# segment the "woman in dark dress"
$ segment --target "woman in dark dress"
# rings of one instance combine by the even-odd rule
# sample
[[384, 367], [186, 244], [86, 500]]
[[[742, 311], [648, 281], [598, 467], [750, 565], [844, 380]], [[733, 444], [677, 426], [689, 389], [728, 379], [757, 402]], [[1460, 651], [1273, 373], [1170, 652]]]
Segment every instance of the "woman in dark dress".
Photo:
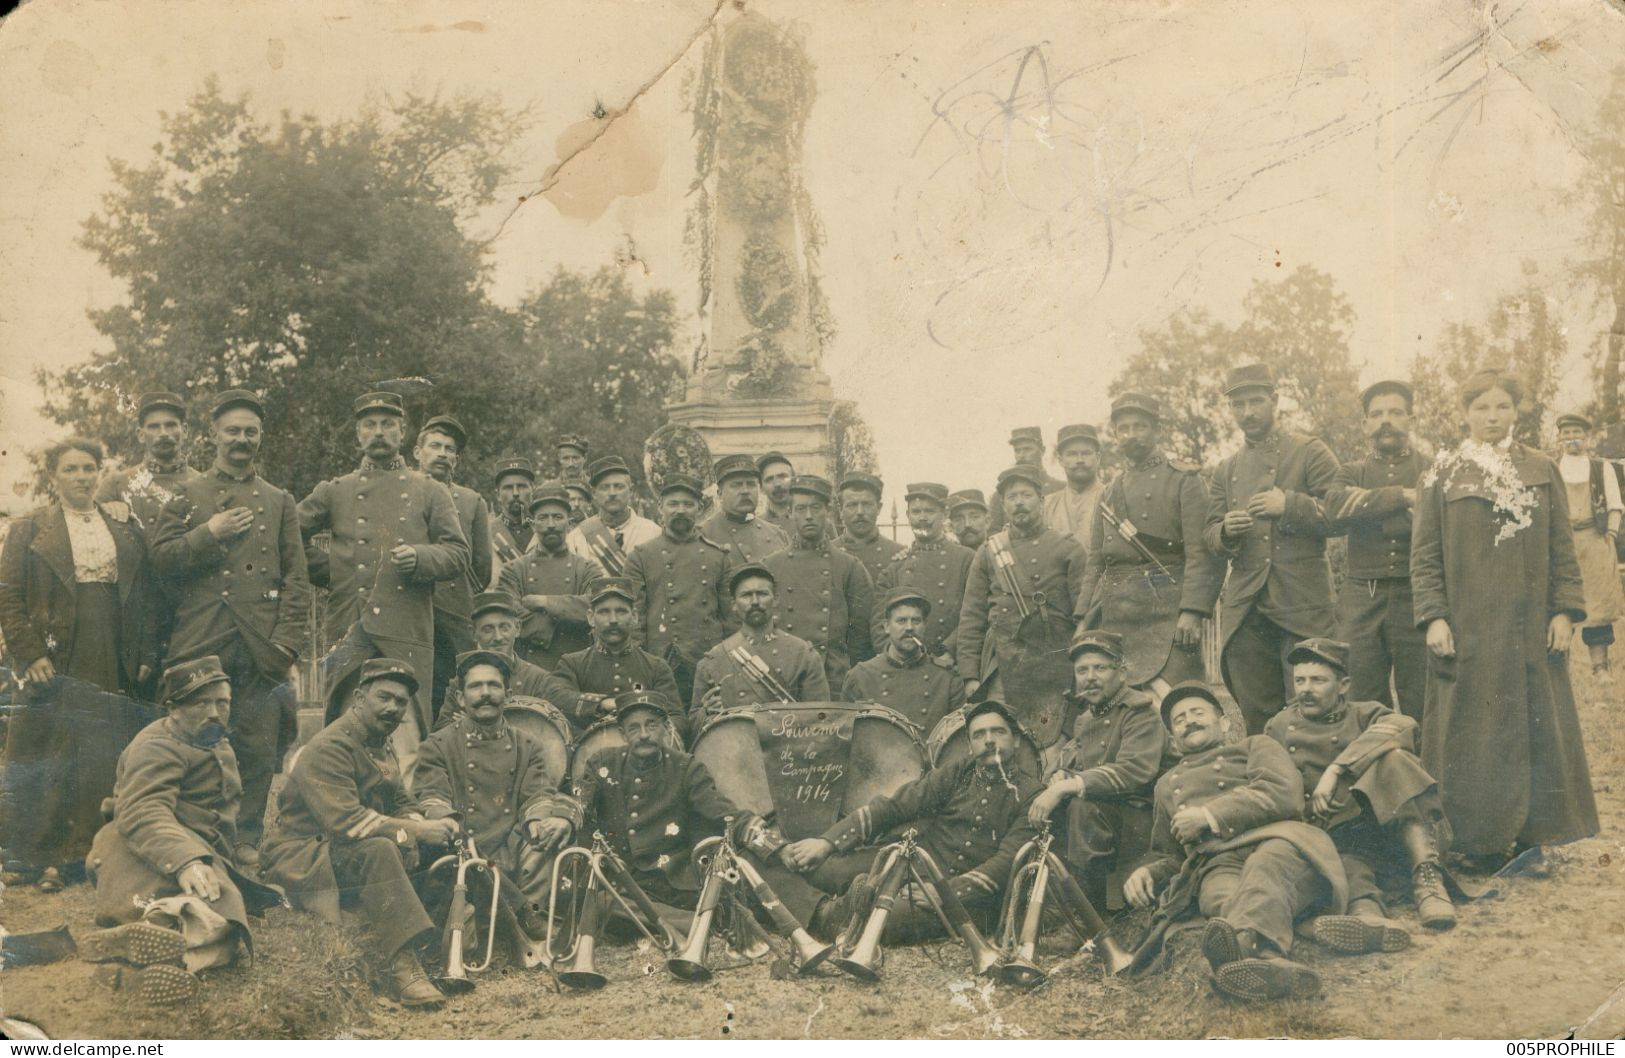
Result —
[[1490, 862], [1520, 847], [1564, 843], [1596, 834], [1599, 825], [1568, 668], [1572, 624], [1584, 618], [1583, 590], [1569, 519], [1565, 487], [1554, 461], [1511, 437], [1522, 388], [1500, 372], [1483, 372], [1468, 380], [1461, 397], [1470, 436], [1455, 450], [1442, 452], [1418, 487], [1412, 556], [1415, 620], [1427, 637], [1429, 664], [1423, 720], [1423, 760], [1437, 780], [1457, 851]]
[[101, 819], [101, 802], [112, 792], [117, 756], [147, 718], [148, 708], [125, 695], [150, 673], [155, 648], [148, 611], [148, 570], [141, 528], [120, 509], [115, 516], [92, 500], [103, 456], [98, 443], [74, 438], [52, 447], [45, 457], [58, 500], [13, 521], [0, 552], [0, 624], [13, 676], [21, 683], [7, 731], [3, 796], [0, 800], [0, 838], [8, 867], [26, 877], [37, 873], [40, 889], [59, 891], [68, 875], [77, 876]]

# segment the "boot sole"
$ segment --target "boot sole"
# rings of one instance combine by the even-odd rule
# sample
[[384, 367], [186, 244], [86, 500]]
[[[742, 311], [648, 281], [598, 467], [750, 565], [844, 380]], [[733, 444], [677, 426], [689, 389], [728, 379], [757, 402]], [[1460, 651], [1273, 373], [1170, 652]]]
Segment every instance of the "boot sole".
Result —
[[1201, 944], [1201, 951], [1212, 969], [1217, 970], [1223, 966], [1241, 959], [1242, 954], [1235, 930], [1229, 923], [1219, 919], [1214, 919], [1209, 921], [1204, 931]]
[[1457, 924], [1457, 918], [1453, 910], [1449, 914], [1419, 915], [1420, 921], [1423, 927], [1431, 931], [1441, 932], [1453, 929]]
[[1318, 995], [1320, 988], [1319, 977], [1307, 967], [1282, 960], [1270, 959], [1241, 959], [1226, 964], [1214, 972], [1214, 985], [1221, 993], [1241, 1000], [1310, 999]]
[[116, 966], [104, 967], [98, 974], [100, 980], [112, 989], [149, 1006], [158, 1007], [171, 1007], [184, 1005], [196, 998], [201, 985], [197, 977], [178, 966], [164, 964], [142, 967]]
[[1401, 951], [1411, 946], [1410, 936], [1405, 930], [1346, 915], [1330, 915], [1317, 918], [1311, 922], [1309, 932], [1315, 941], [1330, 950], [1342, 954], [1357, 955], [1381, 952], [1388, 953]]
[[184, 939], [180, 933], [142, 922], [138, 922], [91, 933], [78, 941], [79, 957], [86, 961], [100, 963], [119, 961], [136, 966], [150, 966], [160, 964], [180, 964], [184, 948]]

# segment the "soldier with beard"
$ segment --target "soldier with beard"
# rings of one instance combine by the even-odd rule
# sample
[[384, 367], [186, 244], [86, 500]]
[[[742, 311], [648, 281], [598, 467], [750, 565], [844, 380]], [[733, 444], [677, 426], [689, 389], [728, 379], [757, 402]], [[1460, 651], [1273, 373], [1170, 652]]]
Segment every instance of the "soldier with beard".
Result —
[[633, 584], [628, 579], [604, 577], [592, 584], [590, 620], [594, 645], [561, 658], [556, 674], [578, 694], [576, 708], [569, 714], [578, 734], [594, 722], [614, 713], [614, 698], [629, 692], [647, 690], [673, 706], [669, 717], [686, 742], [686, 716], [681, 710], [676, 682], [670, 664], [633, 643], [633, 633], [638, 626]]
[[1075, 871], [1092, 904], [1101, 908], [1108, 906], [1108, 877], [1120, 865], [1125, 846], [1145, 847], [1149, 836], [1151, 794], [1167, 748], [1166, 734], [1150, 696], [1129, 686], [1124, 665], [1125, 637], [1115, 632], [1099, 630], [1081, 632], [1071, 644], [1075, 702], [1083, 708], [1074, 722], [1070, 739], [1043, 750], [1046, 787], [1029, 808], [1030, 822], [1040, 826], [1062, 804], [1067, 805], [1058, 849]]
[[685, 706], [693, 687], [694, 667], [700, 658], [727, 634], [728, 598], [726, 584], [731, 561], [728, 550], [696, 532], [696, 517], [703, 495], [701, 481], [687, 474], [671, 474], [661, 487], [660, 502], [664, 528], [661, 537], [633, 548], [626, 562], [626, 576], [636, 595], [634, 608], [643, 620], [641, 643], [652, 653], [669, 661]]
[[903, 550], [903, 546], [878, 534], [877, 521], [883, 497], [883, 483], [879, 477], [865, 473], [849, 473], [840, 481], [837, 492], [838, 509], [843, 531], [834, 541], [835, 546], [861, 561], [872, 583], [876, 583], [890, 560]]
[[459, 421], [450, 415], [439, 415], [428, 420], [418, 435], [413, 455], [419, 469], [444, 486], [451, 494], [464, 535], [471, 549], [470, 564], [462, 577], [436, 581], [434, 596], [434, 635], [435, 667], [431, 693], [432, 707], [438, 714], [458, 656], [473, 647], [470, 613], [473, 595], [484, 590], [493, 581], [493, 556], [490, 513], [485, 500], [477, 492], [453, 481], [453, 474], [467, 443], [467, 433]]
[[153, 539], [152, 561], [179, 593], [169, 653], [173, 664], [215, 657], [232, 684], [231, 739], [242, 784], [235, 834], [242, 847], [233, 852], [246, 866], [255, 864], [272, 780], [294, 731], [289, 672], [304, 645], [311, 592], [295, 498], [257, 475], [256, 460], [261, 445], [264, 408], [257, 396], [241, 389], [218, 393], [211, 414], [217, 455], [211, 471], [179, 485], [180, 493], [163, 508]]
[[1049, 528], [1074, 537], [1082, 547], [1088, 547], [1095, 520], [1096, 508], [1106, 488], [1099, 475], [1100, 447], [1098, 432], [1093, 425], [1079, 424], [1062, 427], [1057, 436], [1057, 457], [1066, 473], [1066, 486], [1045, 496], [1045, 520]]
[[756, 464], [748, 455], [729, 455], [717, 460], [714, 466], [718, 508], [701, 526], [701, 532], [706, 538], [726, 547], [731, 551], [734, 560], [741, 563], [757, 562], [788, 545], [788, 536], [783, 530], [757, 515], [761, 489], [761, 473]]
[[696, 667], [689, 728], [696, 733], [708, 718], [726, 710], [780, 702], [761, 682], [735, 660], [734, 651], [741, 651], [759, 660], [795, 701], [828, 701], [830, 694], [824, 661], [810, 643], [775, 627], [776, 580], [766, 565], [745, 565], [732, 570], [728, 584], [737, 631], [712, 648]]
[[1417, 484], [1430, 462], [1411, 447], [1409, 435], [1413, 396], [1411, 387], [1402, 381], [1380, 381], [1362, 391], [1363, 427], [1371, 449], [1366, 459], [1340, 467], [1326, 511], [1335, 531], [1347, 531], [1347, 572], [1336, 604], [1339, 635], [1351, 645], [1350, 669], [1354, 699], [1396, 706], [1415, 721], [1421, 720], [1426, 670], [1426, 637], [1415, 625], [1410, 575], [1411, 534]]
[[530, 519], [530, 507], [536, 476], [532, 462], [524, 458], [512, 458], [499, 464], [495, 477], [498, 511], [501, 517], [492, 527], [493, 547], [497, 582], [508, 565], [518, 560], [532, 545], [534, 531]]
[[1230, 568], [1222, 593], [1220, 666], [1225, 684], [1241, 710], [1248, 733], [1257, 735], [1291, 692], [1285, 657], [1301, 639], [1329, 635], [1334, 621], [1330, 573], [1325, 554], [1325, 538], [1334, 533], [1321, 504], [1333, 487], [1340, 466], [1329, 448], [1318, 439], [1284, 431], [1277, 426], [1278, 395], [1268, 367], [1250, 363], [1229, 371], [1225, 389], [1233, 417], [1246, 438], [1243, 448], [1213, 469], [1204, 535], [1209, 551]]
[[907, 586], [893, 589], [884, 600], [881, 624], [885, 645], [877, 656], [854, 666], [846, 675], [840, 696], [848, 702], [874, 702], [901, 713], [925, 733], [931, 732], [944, 716], [964, 705], [963, 684], [949, 668], [931, 663], [923, 636], [933, 606], [924, 593]]
[[586, 440], [577, 435], [563, 435], [556, 444], [556, 456], [559, 472], [558, 481], [567, 484], [572, 483], [587, 484], [586, 463], [589, 447]]
[[[520, 610], [511, 596], [503, 592], [489, 592], [475, 597], [473, 608], [473, 637], [478, 649], [508, 658], [507, 692], [512, 695], [541, 699], [571, 716], [578, 706], [577, 696], [573, 688], [557, 675], [517, 656], [514, 647], [519, 628]], [[437, 730], [445, 728], [464, 712], [463, 694], [454, 681], [447, 694], [444, 707], [436, 724]]]
[[1095, 506], [1085, 581], [1080, 593], [1084, 608], [1083, 628], [1108, 628], [1124, 636], [1124, 672], [1129, 684], [1160, 695], [1174, 684], [1205, 675], [1200, 649], [1203, 619], [1210, 614], [1220, 589], [1222, 570], [1208, 550], [1203, 538], [1207, 507], [1206, 491], [1196, 467], [1168, 460], [1157, 449], [1162, 405], [1150, 395], [1125, 391], [1113, 401], [1110, 424], [1126, 464]]
[[952, 493], [948, 499], [948, 512], [953, 534], [959, 543], [973, 552], [985, 542], [989, 529], [989, 513], [987, 503], [980, 489], [967, 489]]
[[789, 513], [790, 499], [790, 484], [795, 475], [795, 470], [788, 458], [778, 451], [772, 451], [761, 456], [756, 460], [767, 502], [766, 510], [760, 514], [763, 520], [785, 533], [787, 540], [793, 538], [794, 534]]
[[551, 669], [564, 654], [583, 648], [588, 641], [586, 596], [591, 584], [605, 574], [601, 565], [594, 559], [574, 553], [566, 547], [570, 506], [564, 488], [553, 481], [534, 488], [529, 509], [534, 538], [530, 549], [517, 560], [504, 567], [497, 587], [517, 600], [525, 612], [516, 648], [520, 657], [542, 667]]

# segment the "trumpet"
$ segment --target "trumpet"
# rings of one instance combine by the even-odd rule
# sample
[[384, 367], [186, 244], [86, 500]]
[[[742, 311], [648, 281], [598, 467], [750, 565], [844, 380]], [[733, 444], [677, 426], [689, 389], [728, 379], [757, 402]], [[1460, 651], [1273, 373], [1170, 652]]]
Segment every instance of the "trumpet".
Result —
[[1038, 836], [1021, 847], [1014, 860], [1015, 866], [1002, 911], [998, 971], [1003, 983], [1033, 987], [1046, 981], [1047, 975], [1035, 962], [1036, 941], [1041, 928], [1044, 905], [1052, 883], [1059, 887], [1058, 905], [1071, 929], [1103, 959], [1108, 973], [1114, 975], [1126, 969], [1133, 957], [1106, 933], [1106, 925], [1068, 869], [1052, 849], [1053, 834], [1047, 821]]
[[784, 704], [792, 704], [795, 699], [788, 689], [773, 674], [770, 668], [761, 658], [742, 647], [730, 648], [729, 656], [748, 676], [777, 701]]
[[[468, 975], [488, 970], [494, 958], [501, 893], [500, 872], [496, 865], [478, 854], [472, 835], [460, 831], [454, 842], [454, 852], [436, 860], [430, 867], [430, 873], [455, 862], [456, 872], [447, 920], [450, 932], [447, 948], [447, 967], [445, 975], [436, 982], [446, 994], [462, 994], [472, 990], [474, 984]], [[484, 929], [485, 946], [484, 957], [478, 964], [470, 966], [465, 963], [465, 918], [469, 918], [468, 875], [471, 870], [489, 875], [492, 896]]]
[[[594, 968], [595, 947], [612, 897], [624, 914], [649, 941], [665, 953], [678, 950], [680, 941], [600, 831], [593, 833], [591, 848], [576, 846], [563, 850], [553, 862], [550, 880], [545, 951], [550, 966], [557, 972], [560, 982], [570, 987], [589, 990], [603, 987], [608, 980]], [[567, 946], [561, 947], [558, 940], [561, 934], [559, 897], [561, 878], [573, 893], [570, 908], [574, 937]]]
[[860, 909], [842, 934], [841, 955], [833, 964], [850, 974], [868, 982], [878, 981], [882, 958], [881, 939], [886, 923], [905, 884], [914, 884], [924, 895], [943, 926], [965, 944], [977, 976], [988, 974], [999, 960], [999, 952], [983, 937], [960, 900], [946, 884], [946, 877], [928, 851], [918, 844], [918, 831], [910, 827], [899, 840], [878, 852], [873, 867], [880, 879], [872, 909], [865, 920]]
[[710, 859], [690, 933], [680, 952], [666, 962], [669, 972], [681, 980], [701, 982], [709, 980], [714, 974], [706, 960], [707, 946], [717, 910], [725, 899], [734, 901], [734, 921], [743, 955], [756, 960], [772, 950], [761, 937], [761, 931], [738, 890], [742, 883], [772, 920], [776, 929], [790, 942], [792, 961], [800, 975], [809, 975], [835, 951], [834, 946], [820, 944], [781, 902], [769, 883], [749, 859], [736, 851], [728, 834], [732, 829], [732, 818], [726, 820], [724, 836], [709, 838], [695, 847], [695, 856], [703, 856], [702, 850], [710, 849]]

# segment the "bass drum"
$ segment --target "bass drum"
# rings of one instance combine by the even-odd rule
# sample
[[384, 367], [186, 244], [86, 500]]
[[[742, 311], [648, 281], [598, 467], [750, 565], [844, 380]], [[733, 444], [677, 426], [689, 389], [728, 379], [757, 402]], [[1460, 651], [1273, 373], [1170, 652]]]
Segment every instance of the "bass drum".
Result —
[[509, 699], [504, 710], [504, 716], [509, 725], [534, 737], [543, 746], [548, 778], [556, 787], [566, 774], [569, 761], [570, 726], [564, 714], [553, 705], [543, 700], [527, 696], [514, 696]]
[[[607, 717], [594, 723], [584, 731], [576, 742], [571, 755], [569, 774], [573, 784], [578, 784], [586, 769], [587, 763], [593, 756], [603, 750], [626, 745], [617, 720], [613, 717]], [[682, 742], [674, 724], [668, 720], [666, 728], [666, 740], [669, 748], [682, 750]]]
[[[925, 775], [926, 757], [915, 727], [899, 714], [884, 707], [839, 702], [801, 703], [778, 710], [804, 714], [807, 725], [852, 718], [851, 744], [841, 788], [835, 793], [835, 818], [841, 818], [878, 796], [893, 794], [906, 783]], [[705, 764], [722, 793], [743, 810], [762, 815], [776, 808], [776, 793], [762, 752], [755, 707], [724, 712], [703, 725], [691, 750], [695, 759]], [[816, 835], [786, 832], [790, 840]], [[790, 790], [778, 790], [777, 798], [790, 798]], [[793, 785], [795, 780], [780, 780]]]
[[[939, 768], [951, 766], [964, 759], [969, 752], [965, 713], [961, 709], [946, 714], [927, 737], [927, 751], [932, 768]], [[1041, 748], [1025, 729], [1016, 731], [1014, 756], [1017, 767], [1028, 772], [1035, 778], [1042, 778]]]

